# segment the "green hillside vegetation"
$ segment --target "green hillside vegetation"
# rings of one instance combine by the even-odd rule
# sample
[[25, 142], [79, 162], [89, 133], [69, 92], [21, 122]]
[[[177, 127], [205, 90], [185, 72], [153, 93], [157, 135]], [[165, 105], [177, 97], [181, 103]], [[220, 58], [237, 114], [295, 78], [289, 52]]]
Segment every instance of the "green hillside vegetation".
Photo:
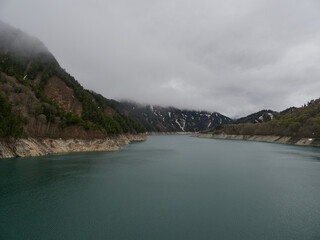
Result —
[[106, 112], [109, 107], [110, 110], [110, 108], [114, 111], [114, 115], [113, 118], [119, 125], [121, 129], [125, 132], [130, 132], [133, 128], [136, 132], [141, 133], [146, 132], [146, 130], [144, 126], [137, 121], [135, 121], [130, 117], [128, 117], [116, 107], [116, 101], [107, 99], [105, 98], [101, 95], [97, 93], [93, 92], [91, 92], [91, 93], [95, 100], [97, 104], [99, 109], [100, 109], [104, 112]]
[[5, 97], [0, 96], [0, 137], [9, 137], [7, 136], [20, 137], [22, 134], [23, 130], [21, 126], [23, 120], [19, 118], [19, 117], [12, 113], [12, 109], [10, 104], [9, 103]]
[[[99, 131], [105, 134], [138, 133], [145, 132], [144, 127], [130, 118], [119, 112], [114, 106], [110, 106], [108, 100], [97, 94], [93, 94], [84, 88], [69, 74], [63, 69], [52, 55], [40, 41], [20, 31], [0, 22], [0, 91], [1, 115], [0, 136], [44, 136], [59, 137], [59, 134], [52, 134], [69, 126], [79, 126], [86, 130]], [[73, 90], [75, 96], [80, 102], [82, 106], [82, 114], [80, 116], [72, 112], [68, 112], [63, 108], [59, 107], [58, 103], [53, 100], [45, 96], [44, 89], [49, 79], [54, 76], [60, 78], [67, 86]], [[106, 113], [105, 108], [109, 107], [114, 110], [115, 114], [111, 115]], [[10, 121], [12, 124], [11, 130], [7, 130]], [[41, 125], [45, 125], [45, 127], [37, 127]]]
[[301, 137], [310, 138], [320, 138], [320, 99], [310, 101], [308, 104], [307, 104], [302, 107], [298, 108], [291, 108], [286, 110], [282, 112], [276, 117], [269, 122], [252, 124], [253, 123], [244, 124], [240, 124], [224, 125], [217, 128], [211, 132], [218, 133], [249, 135], [270, 135], [287, 136], [301, 138]]

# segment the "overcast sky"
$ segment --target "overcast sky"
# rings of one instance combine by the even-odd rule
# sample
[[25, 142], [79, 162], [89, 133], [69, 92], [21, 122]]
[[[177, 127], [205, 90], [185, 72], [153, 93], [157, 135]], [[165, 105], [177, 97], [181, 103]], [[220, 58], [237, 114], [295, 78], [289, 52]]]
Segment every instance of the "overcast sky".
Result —
[[299, 106], [312, 99], [320, 97], [320, 0], [54, 0], [0, 0], [0, 19], [40, 39], [56, 57], [62, 67], [74, 76], [84, 87], [100, 93], [108, 98], [133, 100], [137, 102], [192, 109], [200, 109], [219, 112], [231, 117], [242, 116], [263, 109], [282, 110], [291, 106]]

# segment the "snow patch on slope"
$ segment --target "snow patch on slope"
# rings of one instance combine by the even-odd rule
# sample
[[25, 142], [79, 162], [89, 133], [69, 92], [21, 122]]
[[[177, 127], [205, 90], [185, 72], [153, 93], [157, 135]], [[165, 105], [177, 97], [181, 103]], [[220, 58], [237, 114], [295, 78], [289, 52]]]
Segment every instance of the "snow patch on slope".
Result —
[[185, 126], [185, 122], [186, 123], [184, 119], [182, 119], [183, 125], [182, 123], [182, 127], [178, 120], [177, 118], [175, 121], [178, 125], [182, 131], [186, 131], [184, 130]]
[[268, 113], [268, 114], [271, 118], [272, 120], [274, 117], [274, 115], [272, 113]]

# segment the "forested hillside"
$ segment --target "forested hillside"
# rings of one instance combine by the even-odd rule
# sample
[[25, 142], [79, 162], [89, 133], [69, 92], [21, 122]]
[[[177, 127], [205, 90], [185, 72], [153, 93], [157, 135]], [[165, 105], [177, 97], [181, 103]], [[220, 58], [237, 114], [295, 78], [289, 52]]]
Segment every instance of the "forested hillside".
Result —
[[25, 137], [30, 136], [34, 137], [69, 138], [100, 138], [110, 134], [133, 133], [139, 133], [147, 131], [154, 132], [172, 132], [195, 131], [210, 129], [219, 125], [233, 123], [231, 119], [216, 112], [182, 110], [172, 107], [164, 107], [147, 105], [141, 105], [130, 102], [120, 102], [108, 99], [97, 93], [85, 89], [68, 73], [62, 68], [54, 57], [48, 50], [43, 43], [27, 34], [4, 23], [0, 22], [0, 104], [4, 106], [1, 110], [0, 131], [0, 137]]
[[308, 104], [307, 104], [299, 108], [290, 108], [282, 112], [270, 121], [269, 122], [259, 123], [236, 124], [220, 126], [213, 130], [214, 133], [238, 134], [245, 135], [269, 135], [288, 136], [300, 138], [300, 137], [313, 138], [320, 138], [320, 99], [310, 101]]
[[181, 110], [174, 107], [166, 107], [147, 105], [143, 105], [130, 102], [126, 101], [127, 102], [114, 102], [115, 106], [123, 111], [126, 115], [131, 117], [142, 124], [149, 131], [155, 132], [159, 131], [170, 132], [180, 132], [189, 131], [194, 132], [213, 128], [222, 124], [229, 124], [233, 122], [231, 119], [217, 112], [198, 111], [192, 110]]
[[136, 133], [145, 132], [145, 128], [140, 124], [124, 114], [114, 107], [109, 105], [108, 100], [100, 95], [92, 93], [82, 87], [73, 77], [60, 67], [59, 63], [41, 42], [25, 33], [0, 21], [0, 127], [0, 137], [12, 136], [17, 137], [22, 136], [45, 137], [102, 137], [109, 134], [132, 133]]

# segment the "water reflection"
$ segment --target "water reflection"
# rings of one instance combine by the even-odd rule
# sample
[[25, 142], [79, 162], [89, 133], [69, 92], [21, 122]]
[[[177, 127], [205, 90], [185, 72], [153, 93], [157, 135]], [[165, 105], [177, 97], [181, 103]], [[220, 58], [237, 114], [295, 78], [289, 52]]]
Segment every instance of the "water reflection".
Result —
[[298, 159], [304, 161], [312, 161], [319, 162], [320, 160], [320, 149], [319, 147], [299, 146], [282, 146], [284, 147], [280, 150], [277, 150], [277, 153], [287, 157], [290, 156], [295, 157], [292, 159]]
[[320, 225], [319, 158], [320, 149], [261, 143], [190, 138], [185, 136], [151, 136], [149, 141], [125, 146], [123, 150], [109, 153], [103, 152], [70, 154], [24, 159], [8, 159], [0, 161], [0, 239], [137, 239], [141, 240], [174, 239], [239, 239], [243, 240], [268, 239], [312, 239], [319, 234]]
[[65, 182], [70, 178], [74, 178], [86, 172], [90, 172], [95, 167], [100, 164], [102, 160], [105, 161], [107, 157], [107, 153], [75, 153], [77, 154], [58, 155], [30, 158], [26, 158], [4, 159], [0, 161], [1, 166], [0, 171], [1, 178], [0, 187], [0, 195], [9, 194], [13, 192], [16, 193], [22, 191], [28, 191], [41, 185], [41, 187], [45, 187], [54, 183], [61, 182]]

